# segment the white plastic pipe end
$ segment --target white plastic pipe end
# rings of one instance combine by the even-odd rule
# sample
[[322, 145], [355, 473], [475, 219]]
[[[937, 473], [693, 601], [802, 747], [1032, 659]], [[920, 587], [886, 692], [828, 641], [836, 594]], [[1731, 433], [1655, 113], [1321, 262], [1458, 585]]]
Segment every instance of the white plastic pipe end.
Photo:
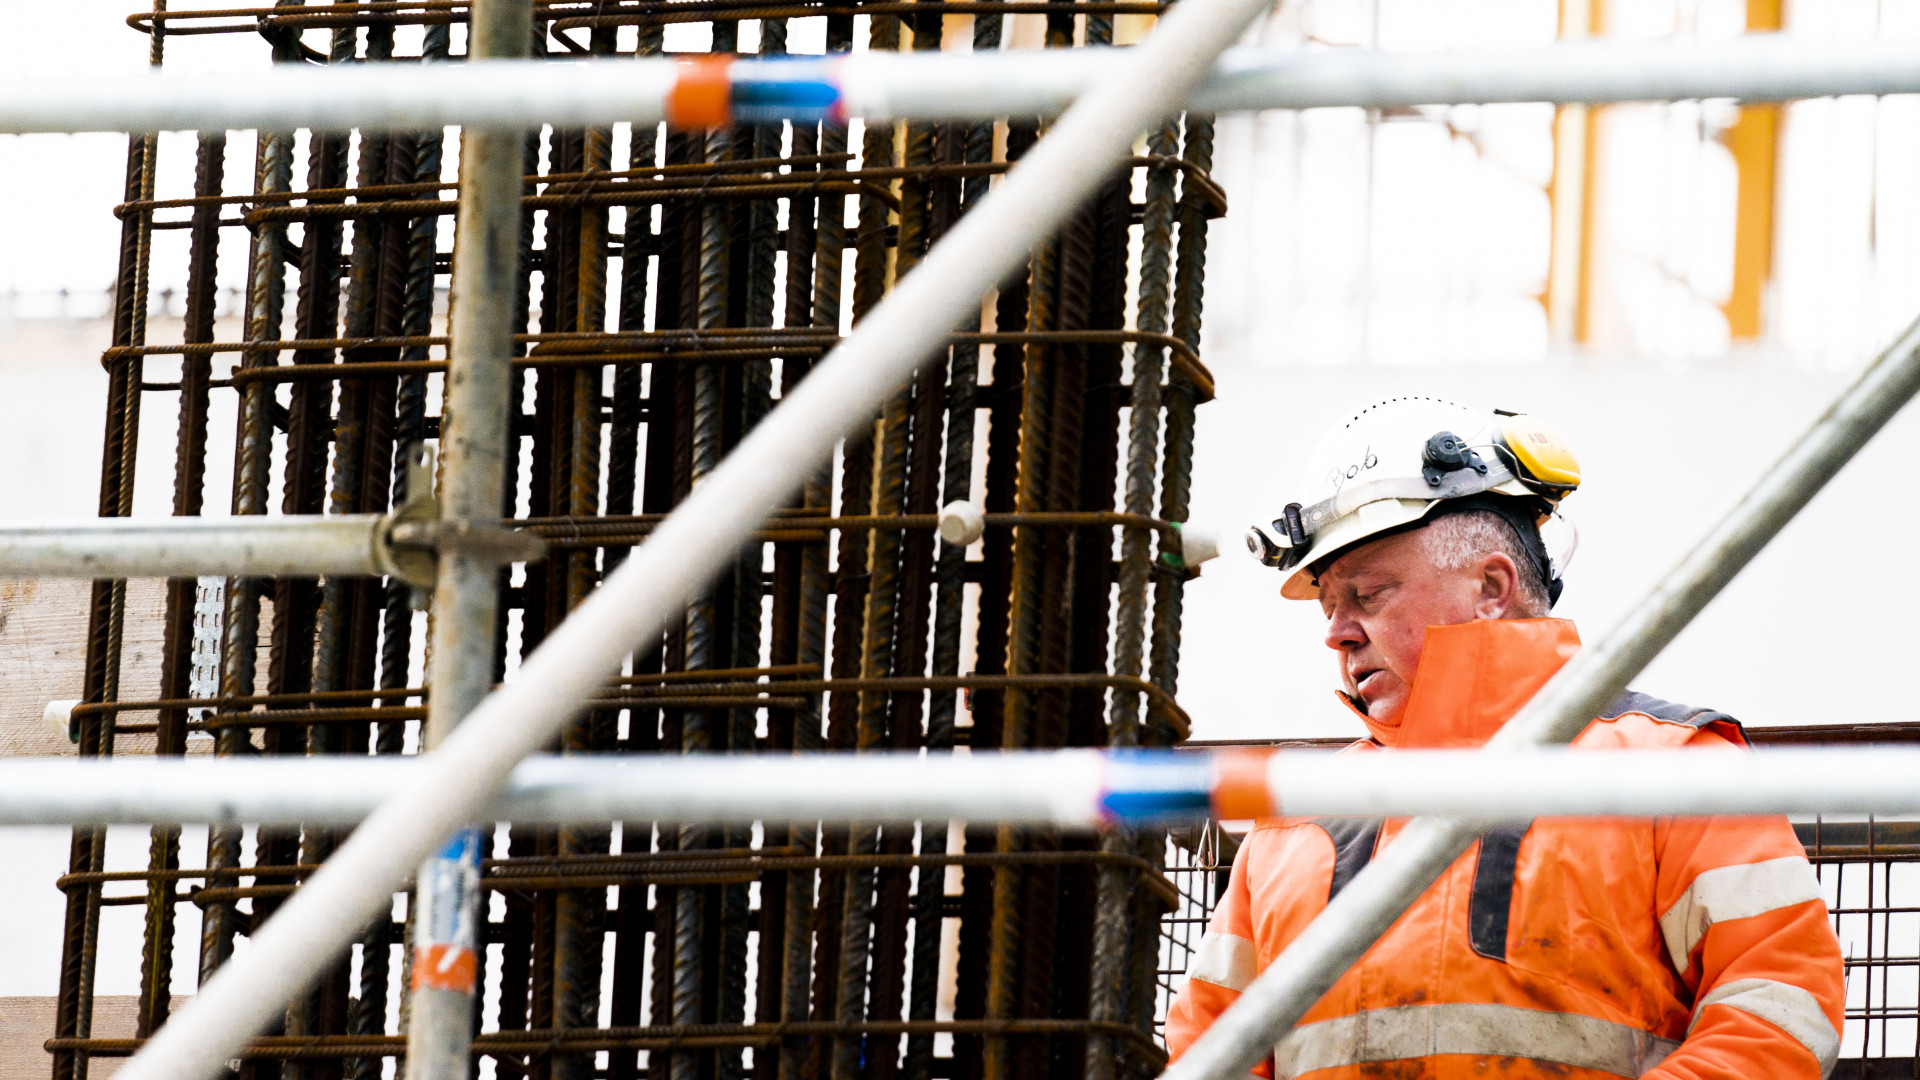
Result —
[[941, 509], [938, 520], [938, 530], [942, 540], [949, 544], [962, 547], [970, 545], [982, 537], [985, 529], [984, 512], [980, 507], [970, 501], [960, 500], [950, 503]]
[[72, 712], [80, 704], [80, 700], [55, 700], [47, 703], [43, 712], [43, 722], [58, 738], [72, 742], [78, 742], [72, 728]]
[[1180, 538], [1182, 559], [1188, 567], [1194, 567], [1218, 557], [1220, 553], [1220, 530], [1192, 522], [1180, 524], [1178, 532]]

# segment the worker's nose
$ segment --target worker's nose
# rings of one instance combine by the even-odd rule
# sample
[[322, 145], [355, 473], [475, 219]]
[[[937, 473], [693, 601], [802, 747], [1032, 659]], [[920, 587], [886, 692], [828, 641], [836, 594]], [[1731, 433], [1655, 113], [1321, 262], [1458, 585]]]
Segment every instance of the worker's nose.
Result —
[[1364, 630], [1350, 612], [1342, 606], [1336, 606], [1329, 615], [1324, 641], [1328, 647], [1337, 651], [1347, 651], [1363, 645], [1367, 640]]

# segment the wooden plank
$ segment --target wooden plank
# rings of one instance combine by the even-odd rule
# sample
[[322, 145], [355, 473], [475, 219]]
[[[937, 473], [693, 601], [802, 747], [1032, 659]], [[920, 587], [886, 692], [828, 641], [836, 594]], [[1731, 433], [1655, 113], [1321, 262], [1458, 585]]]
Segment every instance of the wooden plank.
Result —
[[[74, 745], [51, 730], [43, 721], [47, 702], [81, 698], [91, 582], [58, 580], [0, 580], [0, 756], [74, 755]], [[162, 579], [135, 579], [128, 583], [122, 651], [121, 700], [150, 699], [158, 695], [166, 585]], [[260, 684], [266, 670], [265, 642], [270, 641], [272, 614], [271, 601], [264, 601], [261, 622]], [[151, 752], [152, 736], [138, 735], [120, 738], [117, 749], [121, 754]], [[209, 740], [194, 738], [188, 752], [207, 752]], [[129, 714], [129, 722], [151, 722], [152, 714]]]
[[[46, 1080], [51, 1071], [51, 1056], [44, 1048], [44, 1042], [54, 1034], [56, 997], [51, 996], [0, 997], [0, 1080]], [[95, 997], [92, 1035], [102, 1038], [133, 1038], [136, 1030], [138, 999], [136, 995]], [[89, 1080], [106, 1080], [123, 1065], [125, 1058], [93, 1058], [89, 1066]], [[175, 997], [176, 1009], [183, 999]]]
[[[55, 735], [42, 721], [47, 702], [82, 697], [87, 621], [92, 582], [57, 580], [0, 580], [0, 756], [75, 754], [73, 744]], [[122, 696], [148, 697], [157, 693], [166, 583], [161, 580], [129, 581], [122, 651]]]

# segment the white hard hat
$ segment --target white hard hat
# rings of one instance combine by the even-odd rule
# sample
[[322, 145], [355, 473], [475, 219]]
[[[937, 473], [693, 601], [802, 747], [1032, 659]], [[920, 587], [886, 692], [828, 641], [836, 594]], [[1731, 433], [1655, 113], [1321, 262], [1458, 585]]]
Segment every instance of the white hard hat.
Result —
[[1280, 591], [1289, 599], [1314, 599], [1320, 595], [1314, 567], [1359, 542], [1413, 526], [1434, 516], [1435, 508], [1492, 510], [1510, 522], [1556, 598], [1559, 575], [1571, 555], [1571, 542], [1558, 557], [1548, 551], [1539, 530], [1550, 519], [1557, 519], [1557, 506], [1580, 482], [1578, 463], [1560, 435], [1535, 419], [1514, 413], [1476, 410], [1434, 397], [1398, 397], [1362, 409], [1327, 432], [1311, 455], [1298, 502], [1289, 503], [1269, 534], [1257, 528], [1248, 533], [1248, 546], [1263, 563], [1290, 572]]

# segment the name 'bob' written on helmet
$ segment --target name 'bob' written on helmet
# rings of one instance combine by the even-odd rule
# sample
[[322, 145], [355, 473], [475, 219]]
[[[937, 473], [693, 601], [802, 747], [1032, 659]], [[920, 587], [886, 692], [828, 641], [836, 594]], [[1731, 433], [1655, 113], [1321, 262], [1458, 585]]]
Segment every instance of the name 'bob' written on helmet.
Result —
[[[1436, 516], [1435, 510], [1489, 509], [1511, 523], [1555, 599], [1578, 536], [1558, 513], [1559, 503], [1580, 485], [1580, 466], [1564, 439], [1550, 426], [1529, 416], [1499, 410], [1481, 411], [1438, 398], [1409, 396], [1389, 399], [1360, 410], [1328, 431], [1311, 454], [1297, 502], [1289, 502], [1267, 531], [1255, 526], [1246, 537], [1250, 551], [1264, 563], [1288, 574], [1281, 591], [1289, 599], [1315, 599], [1320, 594], [1314, 568], [1361, 542], [1420, 525]], [[1562, 523], [1563, 550], [1550, 553], [1542, 530], [1551, 520]]]

